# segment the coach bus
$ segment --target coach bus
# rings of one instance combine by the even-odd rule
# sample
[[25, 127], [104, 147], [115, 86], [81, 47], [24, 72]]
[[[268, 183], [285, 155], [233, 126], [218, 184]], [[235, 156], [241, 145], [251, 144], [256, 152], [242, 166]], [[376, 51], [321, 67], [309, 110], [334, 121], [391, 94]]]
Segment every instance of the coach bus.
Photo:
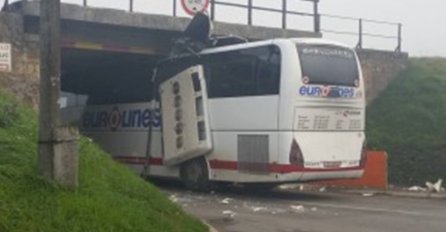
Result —
[[114, 104], [103, 100], [108, 96], [90, 97], [81, 122], [81, 130], [117, 160], [128, 165], [139, 174], [158, 177], [180, 178], [188, 187], [195, 189], [205, 188], [211, 182], [254, 183], [275, 184], [327, 179], [358, 178], [362, 176], [365, 163], [365, 89], [360, 65], [355, 50], [344, 45], [322, 39], [278, 39], [229, 45], [206, 49], [198, 54], [180, 56], [162, 61], [156, 68], [152, 84], [147, 85], [147, 101]]

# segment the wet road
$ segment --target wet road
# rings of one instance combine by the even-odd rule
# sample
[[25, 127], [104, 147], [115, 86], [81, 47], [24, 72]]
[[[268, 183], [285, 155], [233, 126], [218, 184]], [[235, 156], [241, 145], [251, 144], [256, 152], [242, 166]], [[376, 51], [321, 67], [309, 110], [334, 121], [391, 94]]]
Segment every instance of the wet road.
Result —
[[234, 189], [209, 193], [195, 193], [182, 189], [167, 187], [162, 187], [172, 200], [180, 205], [188, 212], [207, 221], [221, 232], [345, 232], [369, 232], [402, 231], [407, 232], [430, 231], [446, 232], [446, 200], [403, 198], [384, 196], [367, 196], [324, 192], [320, 193], [310, 193], [275, 191], [264, 193]]

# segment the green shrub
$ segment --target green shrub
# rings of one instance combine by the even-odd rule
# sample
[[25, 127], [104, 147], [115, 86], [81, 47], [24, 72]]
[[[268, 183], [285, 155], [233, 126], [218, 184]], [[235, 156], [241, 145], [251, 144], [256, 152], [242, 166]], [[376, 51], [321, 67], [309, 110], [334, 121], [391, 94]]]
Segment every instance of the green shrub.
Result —
[[11, 97], [5, 96], [0, 96], [4, 99], [0, 99], [0, 127], [2, 128], [6, 128], [12, 126], [15, 120], [18, 116], [17, 107], [17, 102], [12, 99]]
[[410, 60], [407, 70], [401, 73], [391, 84], [387, 90], [368, 107], [367, 120], [367, 134], [370, 149], [386, 150], [389, 154], [389, 177], [391, 183], [401, 185], [423, 185], [425, 181], [435, 181], [439, 178], [446, 179], [446, 79], [446, 59], [439, 59], [419, 58]]

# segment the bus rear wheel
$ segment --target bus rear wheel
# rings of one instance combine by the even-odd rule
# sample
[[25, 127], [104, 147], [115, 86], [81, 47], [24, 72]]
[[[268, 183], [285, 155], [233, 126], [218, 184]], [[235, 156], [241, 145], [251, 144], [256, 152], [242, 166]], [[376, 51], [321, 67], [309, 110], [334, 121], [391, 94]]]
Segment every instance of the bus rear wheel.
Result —
[[186, 188], [196, 191], [206, 191], [210, 189], [209, 172], [208, 167], [206, 159], [202, 156], [185, 162], [180, 166], [180, 176], [182, 181]]

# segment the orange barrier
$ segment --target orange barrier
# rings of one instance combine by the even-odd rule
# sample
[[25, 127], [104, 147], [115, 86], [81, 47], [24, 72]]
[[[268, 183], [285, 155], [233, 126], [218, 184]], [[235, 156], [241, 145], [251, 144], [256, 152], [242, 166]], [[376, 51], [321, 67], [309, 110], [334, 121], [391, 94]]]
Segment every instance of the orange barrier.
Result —
[[317, 184], [329, 186], [338, 186], [342, 187], [359, 188], [387, 189], [388, 185], [388, 154], [384, 151], [367, 151], [367, 160], [365, 168], [364, 175], [359, 179], [351, 179], [335, 180], [314, 182]]

